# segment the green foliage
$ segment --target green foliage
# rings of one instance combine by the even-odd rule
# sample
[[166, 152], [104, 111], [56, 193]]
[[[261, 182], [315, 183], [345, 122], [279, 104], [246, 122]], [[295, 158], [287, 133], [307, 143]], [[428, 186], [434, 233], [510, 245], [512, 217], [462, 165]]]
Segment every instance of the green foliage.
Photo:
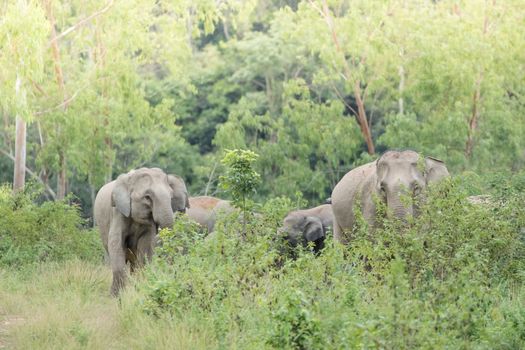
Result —
[[351, 245], [346, 248], [334, 243], [330, 236], [322, 254], [317, 257], [305, 250], [298, 248], [295, 260], [280, 255], [282, 243], [276, 233], [281, 221], [272, 218], [294, 205], [290, 199], [276, 198], [262, 206], [263, 217], [256, 217], [249, 228], [255, 233], [239, 240], [240, 225], [231, 221], [229, 226], [220, 225], [212, 237], [203, 240], [186, 228], [187, 239], [180, 230], [166, 241], [168, 246], [146, 271], [145, 280], [136, 285], [141, 296], [137, 301], [142, 310], [156, 319], [182, 322], [196, 329], [206, 329], [206, 336], [219, 348], [284, 348], [289, 349], [382, 347], [387, 349], [478, 348], [518, 349], [525, 346], [523, 308], [525, 257], [525, 242], [523, 235], [525, 208], [516, 204], [523, 201], [522, 179], [509, 179], [506, 192], [492, 206], [474, 205], [467, 202], [463, 179], [457, 178], [432, 187], [417, 219], [412, 218], [406, 223], [385, 219], [377, 230], [371, 231], [361, 224], [355, 231]]
[[99, 261], [103, 258], [99, 235], [95, 230], [82, 230], [83, 221], [80, 217], [78, 208], [67, 204], [63, 201], [55, 202], [45, 202], [41, 205], [33, 203], [33, 199], [38, 193], [32, 192], [30, 188], [25, 192], [13, 195], [7, 186], [2, 186], [0, 190], [0, 266], [8, 266], [19, 267], [24, 265], [40, 263], [46, 261], [60, 261], [73, 258], [78, 258], [93, 261]]
[[[0, 74], [3, 126], [0, 139], [2, 153], [13, 155], [16, 114], [36, 122], [28, 125], [28, 167], [53, 189], [59, 173], [65, 166], [69, 189], [82, 203], [84, 215], [89, 216], [96, 189], [121, 173], [140, 166], [158, 166], [185, 177], [191, 193], [210, 193], [218, 190], [219, 161], [225, 149], [253, 149], [261, 156], [254, 167], [262, 179], [256, 197], [292, 196], [299, 190], [312, 206], [327, 197], [339, 179], [350, 169], [376, 157], [367, 155], [362, 132], [354, 119], [358, 109], [356, 91], [360, 92], [376, 149], [409, 148], [444, 160], [453, 174], [467, 169], [483, 175], [501, 169], [517, 172], [524, 166], [524, 79], [525, 39], [516, 29], [522, 24], [523, 8], [518, 0], [497, 3], [478, 0], [460, 4], [452, 0], [411, 4], [398, 0], [387, 4], [356, 0], [349, 6], [346, 1], [295, 1], [181, 1], [177, 2], [140, 0], [127, 4], [104, 4], [99, 1], [61, 0], [46, 8], [43, 3], [31, 1], [8, 2], [0, 10], [2, 16]], [[0, 157], [0, 181], [11, 181], [11, 158]], [[54, 56], [50, 43], [51, 28], [64, 35], [58, 39], [59, 59]], [[65, 79], [63, 89], [57, 83], [57, 68]], [[97, 12], [87, 25], [75, 25]], [[467, 140], [472, 144], [472, 153], [467, 153]], [[443, 47], [443, 37], [450, 38]]]
[[231, 194], [233, 204], [246, 212], [247, 209], [246, 202], [247, 197], [256, 192], [256, 187], [260, 181], [260, 176], [253, 168], [253, 164], [259, 156], [255, 152], [248, 150], [242, 150], [237, 149], [233, 150], [227, 150], [226, 153], [221, 162], [226, 168], [225, 175], [220, 176], [220, 187]]
[[304, 296], [301, 291], [296, 291], [292, 290], [283, 296], [280, 307], [272, 312], [272, 321], [274, 327], [268, 341], [269, 344], [276, 348], [283, 349], [308, 349], [321, 348], [323, 345], [321, 341], [321, 334], [319, 324], [319, 320], [314, 319], [309, 309], [309, 302]]
[[45, 67], [44, 52], [46, 48], [49, 31], [49, 27], [44, 15], [44, 11], [37, 3], [30, 1], [4, 3], [0, 12], [2, 23], [0, 27], [0, 64], [2, 68], [0, 76], [0, 106], [13, 115], [17, 115], [30, 120], [35, 109], [34, 102], [34, 95], [31, 90], [31, 84], [43, 80]]

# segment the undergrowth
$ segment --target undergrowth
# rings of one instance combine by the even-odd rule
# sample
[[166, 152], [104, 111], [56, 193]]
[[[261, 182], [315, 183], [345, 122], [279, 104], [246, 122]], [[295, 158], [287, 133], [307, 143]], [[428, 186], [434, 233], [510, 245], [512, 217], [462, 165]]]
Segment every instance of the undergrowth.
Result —
[[[457, 177], [431, 189], [420, 207], [420, 216], [406, 221], [385, 220], [375, 229], [371, 229], [360, 216], [349, 246], [337, 245], [329, 235], [323, 251], [317, 256], [302, 247], [283, 249], [284, 241], [276, 232], [285, 213], [297, 204], [286, 198], [271, 199], [258, 209], [261, 215], [249, 215], [246, 227], [235, 212], [219, 219], [212, 235], [205, 237], [203, 231], [184, 217], [179, 218], [172, 229], [160, 232], [162, 245], [158, 247], [153, 262], [133, 276], [119, 299], [109, 297], [110, 269], [101, 264], [101, 244], [94, 232], [83, 230], [77, 209], [62, 202], [37, 204], [26, 194], [13, 196], [6, 187], [0, 191], [0, 278], [5, 282], [0, 285], [0, 325], [12, 324], [0, 333], [0, 345], [16, 348], [48, 349], [149, 348], [230, 349], [516, 349], [525, 348], [525, 177], [518, 175], [474, 182], [468, 177]], [[489, 190], [490, 201], [479, 205], [472, 205], [466, 198], [482, 187]]]
[[229, 219], [217, 226], [217, 233], [203, 240], [188, 222], [180, 221], [173, 229], [161, 232], [163, 246], [158, 251], [158, 257], [145, 271], [146, 282], [137, 286], [142, 296], [136, 304], [147, 314], [156, 319], [168, 319], [207, 329], [219, 348], [267, 348], [306, 349], [329, 348], [431, 349], [442, 348], [467, 349], [515, 349], [525, 347], [525, 309], [523, 304], [525, 269], [525, 223], [524, 192], [514, 182], [504, 186], [506, 193], [501, 196], [495, 193], [491, 205], [472, 205], [466, 200], [467, 192], [461, 178], [447, 181], [431, 189], [417, 219], [411, 218], [405, 223], [393, 220], [384, 220], [378, 229], [371, 230], [361, 218], [348, 248], [337, 245], [329, 238], [323, 253], [318, 257], [300, 248], [294, 260], [282, 255], [281, 244], [275, 233], [279, 221], [268, 220], [272, 212], [283, 211], [276, 201], [262, 208], [263, 218], [252, 218], [246, 238], [239, 237], [240, 227], [236, 220]]
[[102, 249], [97, 231], [83, 229], [83, 220], [78, 207], [67, 204], [66, 201], [48, 201], [38, 205], [35, 200], [39, 193], [30, 187], [24, 192], [13, 194], [11, 189], [4, 185], [0, 189], [0, 266], [18, 267], [50, 261], [60, 261], [75, 258], [94, 261], [100, 261], [102, 257]]

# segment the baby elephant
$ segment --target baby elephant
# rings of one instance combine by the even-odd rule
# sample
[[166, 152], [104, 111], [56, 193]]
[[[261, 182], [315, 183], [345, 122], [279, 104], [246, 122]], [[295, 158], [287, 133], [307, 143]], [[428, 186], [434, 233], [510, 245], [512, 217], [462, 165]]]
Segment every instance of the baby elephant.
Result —
[[189, 218], [190, 218], [205, 228], [206, 228], [209, 234], [213, 232], [217, 218], [217, 214], [221, 213], [226, 214], [230, 213], [234, 210], [229, 201], [224, 200], [214, 197], [206, 196], [189, 197], [190, 208], [186, 212]]
[[314, 243], [314, 252], [317, 253], [324, 247], [324, 242], [328, 229], [331, 229], [333, 225], [333, 217], [332, 206], [329, 204], [325, 204], [313, 208], [293, 211], [291, 212], [285, 217], [281, 231], [285, 233], [285, 236], [291, 246], [294, 247], [300, 244], [306, 247], [310, 241]]

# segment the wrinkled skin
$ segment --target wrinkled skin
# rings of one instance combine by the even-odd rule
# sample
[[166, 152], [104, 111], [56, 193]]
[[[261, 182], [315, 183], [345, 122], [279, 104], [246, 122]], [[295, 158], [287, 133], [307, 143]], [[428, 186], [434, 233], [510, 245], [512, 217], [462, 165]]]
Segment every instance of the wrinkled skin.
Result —
[[417, 215], [417, 208], [413, 202], [403, 204], [402, 196], [415, 199], [419, 196], [422, 190], [430, 184], [438, 181], [449, 175], [447, 168], [442, 161], [429, 157], [422, 159], [415, 151], [389, 151], [375, 161], [356, 168], [347, 173], [334, 188], [331, 198], [334, 215], [334, 239], [346, 245], [350, 240], [349, 234], [353, 228], [355, 223], [354, 207], [359, 199], [364, 219], [373, 227], [375, 223], [376, 209], [374, 198], [384, 202], [388, 208], [388, 212], [399, 218], [403, 218], [409, 215]]
[[190, 208], [186, 212], [189, 218], [195, 221], [206, 229], [210, 235], [214, 230], [218, 215], [231, 213], [234, 209], [231, 205], [229, 201], [224, 200], [214, 197], [206, 196], [189, 197]]
[[158, 228], [173, 227], [174, 212], [185, 211], [189, 204], [185, 182], [177, 176], [165, 174], [160, 168], [141, 168], [119, 176], [116, 180], [104, 185], [97, 194], [94, 205], [94, 215], [95, 223], [99, 228], [102, 241], [108, 256], [113, 275], [111, 294], [116, 296], [125, 283], [126, 275], [126, 263], [130, 262], [131, 272], [151, 259], [156, 241], [156, 235]]
[[292, 248], [300, 244], [306, 247], [309, 242], [313, 242], [315, 253], [319, 252], [324, 246], [324, 241], [328, 230], [332, 228], [333, 224], [333, 217], [332, 206], [329, 204], [325, 204], [313, 208], [293, 211], [288, 214], [283, 221], [283, 225], [281, 229]]

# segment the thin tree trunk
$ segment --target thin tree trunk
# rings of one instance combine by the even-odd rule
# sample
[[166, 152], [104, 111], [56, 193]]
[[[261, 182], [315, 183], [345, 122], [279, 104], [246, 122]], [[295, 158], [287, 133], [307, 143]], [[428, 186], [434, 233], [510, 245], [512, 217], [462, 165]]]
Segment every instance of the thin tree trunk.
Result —
[[66, 156], [63, 151], [59, 151], [59, 164], [60, 168], [57, 180], [57, 189], [58, 189], [57, 193], [57, 197], [58, 199], [62, 199], [65, 197], [67, 189], [66, 162]]
[[192, 52], [195, 52], [196, 50], [192, 36], [193, 30], [193, 18], [195, 10], [193, 6], [192, 6], [188, 8], [188, 13], [187, 11], [188, 16], [186, 20], [187, 40]]
[[16, 192], [21, 190], [25, 187], [26, 153], [26, 122], [18, 116], [16, 118], [16, 130], [15, 149], [13, 190]]
[[211, 184], [213, 180], [215, 171], [218, 164], [217, 162], [214, 162], [214, 165], [209, 175], [208, 181], [206, 186], [205, 189], [204, 195], [207, 196], [209, 192]]
[[[465, 145], [465, 149], [464, 153], [466, 158], [469, 159], [472, 157], [474, 145], [474, 137], [477, 130], [480, 113], [481, 86], [483, 79], [483, 67], [480, 66], [477, 81], [476, 79], [474, 94], [473, 92], [472, 112], [468, 122], [467, 140]], [[485, 10], [485, 15], [483, 25], [483, 37], [487, 35], [489, 18], [488, 19], [489, 10], [486, 5]], [[495, 0], [491, 3], [495, 6]]]
[[[62, 94], [63, 106], [64, 111], [67, 110], [67, 97], [66, 95], [60, 56], [58, 45], [57, 35], [55, 25], [55, 20], [52, 8], [51, 0], [45, 0], [46, 13], [51, 27], [51, 47], [56, 79], [60, 90]], [[61, 145], [59, 149], [59, 168], [57, 182], [57, 199], [62, 199], [65, 197], [67, 190], [67, 170], [66, 172], [67, 164], [65, 150], [66, 145]], [[60, 139], [62, 132], [60, 125], [56, 125], [57, 138]]]
[[360, 83], [357, 79], [354, 84], [354, 92], [356, 103], [358, 107], [358, 114], [357, 116], [363, 136], [367, 145], [368, 153], [371, 155], [375, 154], [375, 149], [372, 138], [369, 126], [367, 120], [366, 113], [364, 105], [362, 98]]
[[8, 114], [4, 112], [3, 114], [4, 128], [4, 138], [5, 146], [8, 151], [12, 153], [12, 140], [9, 131], [10, 124], [9, 121]]
[[95, 227], [94, 212], [94, 204], [96, 196], [96, 193], [94, 185], [92, 180], [92, 176], [90, 174], [88, 177], [88, 183], [90, 192], [91, 206], [91, 217], [93, 218], [92, 223], [92, 227]]
[[468, 128], [468, 132], [466, 144], [465, 149], [465, 156], [469, 159], [472, 155], [474, 143], [474, 135], [477, 129], [478, 122], [479, 116], [479, 105], [481, 94], [481, 88], [482, 74], [481, 71], [476, 83], [476, 87], [473, 96], [472, 112], [469, 121]]
[[399, 114], [402, 115], [404, 114], [404, 103], [403, 96], [405, 81], [405, 73], [404, 68], [401, 64], [398, 71], [400, 79], [398, 87], [399, 98], [398, 101], [399, 110]]
[[[52, 188], [37, 174], [31, 170], [31, 169], [26, 166], [25, 167], [25, 172], [41, 183], [45, 188], [47, 192], [53, 200], [56, 199], [56, 195]], [[4, 154], [6, 156], [14, 162], [16, 158], [9, 152], [2, 149], [0, 149], [0, 153]]]
[[353, 84], [352, 88], [358, 109], [356, 117], [367, 146], [368, 153], [372, 155], [375, 153], [375, 149], [369, 126], [367, 119], [361, 87], [361, 83], [358, 78], [352, 79], [351, 71], [343, 50], [341, 48], [330, 11], [326, 0], [323, 0], [323, 9], [321, 13], [324, 17], [332, 36], [332, 40], [335, 46], [336, 50], [340, 55], [343, 62], [344, 75], [346, 80]]
[[230, 36], [228, 24], [227, 20], [229, 19], [229, 15], [228, 18], [224, 18], [222, 24], [223, 22], [223, 32], [226, 40], [227, 42], [230, 38]]

